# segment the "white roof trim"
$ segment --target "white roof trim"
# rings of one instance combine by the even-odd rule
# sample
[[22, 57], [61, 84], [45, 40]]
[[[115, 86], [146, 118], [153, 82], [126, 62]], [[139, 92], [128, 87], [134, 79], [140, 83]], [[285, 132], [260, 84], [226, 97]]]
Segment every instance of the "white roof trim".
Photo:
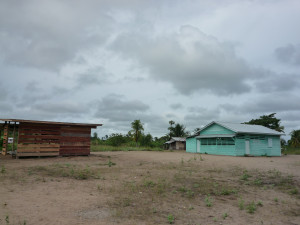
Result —
[[[202, 131], [213, 124], [217, 124], [236, 133], [244, 133], [255, 134], [274, 135], [285, 135], [285, 134], [271, 129], [260, 125], [238, 124], [240, 123], [229, 123], [212, 121], [212, 122], [205, 126], [199, 131], [201, 135], [201, 131]], [[244, 129], [239, 130], [238, 128], [234, 128], [234, 126], [239, 127], [244, 126], [242, 127], [255, 128], [257, 129], [255, 130], [248, 129], [251, 131], [243, 130]], [[232, 125], [232, 126], [229, 125], [233, 124]]]
[[201, 139], [202, 138], [209, 138], [224, 137], [233, 137], [236, 135], [234, 134], [213, 134], [211, 135], [204, 135], [196, 136], [195, 138]]

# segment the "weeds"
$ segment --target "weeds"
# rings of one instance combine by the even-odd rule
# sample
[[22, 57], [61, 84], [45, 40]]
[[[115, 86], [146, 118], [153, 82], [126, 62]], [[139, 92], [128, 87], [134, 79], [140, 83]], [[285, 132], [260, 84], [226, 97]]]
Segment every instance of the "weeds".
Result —
[[112, 162], [109, 158], [109, 160], [107, 164], [109, 167], [116, 165], [116, 163]]
[[193, 198], [194, 196], [194, 192], [190, 190], [189, 189], [186, 193], [188, 198]]
[[228, 213], [224, 213], [222, 216], [223, 219], [226, 219], [228, 217]]
[[257, 209], [256, 206], [255, 202], [253, 200], [252, 202], [248, 204], [246, 208], [248, 213], [253, 214], [256, 210]]
[[263, 202], [262, 201], [258, 201], [257, 203], [257, 207], [258, 206], [262, 207], [263, 206]]
[[246, 181], [248, 181], [248, 178], [252, 177], [249, 175], [247, 170], [245, 170], [244, 169], [243, 174], [240, 179]]
[[211, 195], [207, 195], [205, 198], [205, 203], [207, 207], [211, 207], [212, 205], [212, 200], [210, 196]]
[[3, 175], [6, 171], [6, 169], [4, 165], [3, 164], [1, 168], [1, 172]]
[[167, 218], [169, 223], [169, 224], [173, 224], [175, 219], [175, 217], [171, 214], [169, 214]]
[[244, 200], [241, 198], [240, 198], [238, 203], [239, 207], [240, 210], [244, 210]]
[[294, 188], [288, 192], [292, 195], [295, 195], [299, 193], [299, 192], [297, 188]]
[[10, 216], [6, 215], [5, 220], [6, 224], [9, 225], [10, 221], [9, 223], [9, 217]]
[[[28, 175], [32, 175], [34, 173], [55, 177], [67, 177], [81, 180], [85, 180], [90, 178], [99, 179], [98, 171], [92, 170], [88, 167], [84, 168], [80, 168], [75, 165], [55, 164], [48, 166], [37, 166], [29, 168], [28, 173]], [[45, 180], [46, 179], [42, 180], [45, 181]]]
[[146, 181], [144, 183], [145, 188], [146, 187], [154, 187], [156, 185], [155, 182], [154, 182], [150, 180]]

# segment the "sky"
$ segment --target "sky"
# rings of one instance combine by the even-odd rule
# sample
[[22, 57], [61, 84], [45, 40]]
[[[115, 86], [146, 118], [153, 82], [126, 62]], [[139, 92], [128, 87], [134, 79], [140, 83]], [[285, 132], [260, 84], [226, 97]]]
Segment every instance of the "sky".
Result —
[[149, 0], [75, 0], [71, 1], [51, 0], [0, 1], [0, 118], [10, 118], [91, 123], [104, 123], [96, 130], [100, 137], [113, 133], [126, 133], [130, 130], [131, 122], [139, 118], [144, 125], [144, 132], [159, 137], [167, 133], [170, 120], [184, 124], [188, 132], [214, 121], [241, 123], [274, 112], [285, 128], [286, 138], [291, 131], [300, 128], [300, 1], [296, 0], [188, 0], [184, 1], [176, 0], [153, 1]]

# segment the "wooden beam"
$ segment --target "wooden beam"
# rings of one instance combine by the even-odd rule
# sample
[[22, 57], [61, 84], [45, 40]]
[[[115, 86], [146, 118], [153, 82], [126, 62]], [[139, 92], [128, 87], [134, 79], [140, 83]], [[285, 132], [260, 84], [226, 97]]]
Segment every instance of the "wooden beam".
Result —
[[8, 137], [9, 127], [9, 123], [8, 125], [6, 121], [5, 120], [4, 129], [3, 140], [2, 151], [2, 155], [6, 155], [7, 153], [7, 147]]

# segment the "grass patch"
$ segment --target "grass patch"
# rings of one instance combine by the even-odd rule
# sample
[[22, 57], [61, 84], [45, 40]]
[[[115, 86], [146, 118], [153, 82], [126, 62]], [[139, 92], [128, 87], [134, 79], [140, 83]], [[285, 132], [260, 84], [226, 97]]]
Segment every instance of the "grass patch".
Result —
[[244, 210], [245, 207], [244, 204], [245, 203], [243, 199], [241, 197], [238, 202], [238, 205], [240, 210]]
[[300, 147], [296, 147], [286, 146], [284, 150], [282, 152], [283, 154], [290, 155], [300, 155]]
[[256, 170], [250, 171], [244, 170], [240, 176], [240, 180], [243, 181], [243, 184], [248, 185], [252, 185], [256, 186], [261, 187], [265, 190], [270, 189], [276, 188], [276, 189], [289, 194], [294, 195], [299, 195], [299, 187], [298, 189], [299, 184], [294, 178], [292, 175], [287, 175], [283, 174], [278, 170], [274, 169], [266, 172], [260, 172]]
[[169, 214], [167, 218], [169, 224], [173, 224], [175, 219], [174, 215], [170, 214]]
[[257, 209], [256, 205], [254, 201], [253, 201], [247, 205], [246, 208], [248, 213], [253, 214], [256, 210]]
[[154, 148], [149, 147], [137, 146], [120, 146], [102, 145], [91, 145], [91, 152], [99, 152], [116, 151], [163, 151], [163, 149], [158, 147], [152, 147]]
[[205, 200], [205, 204], [207, 207], [211, 207], [212, 205], [212, 200], [210, 196], [211, 195], [208, 195], [206, 196], [204, 202]]
[[30, 167], [28, 170], [28, 175], [38, 174], [40, 175], [54, 177], [65, 177], [72, 178], [80, 180], [84, 180], [92, 178], [97, 179], [101, 178], [100, 177], [99, 171], [88, 167], [84, 167], [75, 165], [67, 164], [51, 164], [53, 165], [45, 166], [40, 166]]

